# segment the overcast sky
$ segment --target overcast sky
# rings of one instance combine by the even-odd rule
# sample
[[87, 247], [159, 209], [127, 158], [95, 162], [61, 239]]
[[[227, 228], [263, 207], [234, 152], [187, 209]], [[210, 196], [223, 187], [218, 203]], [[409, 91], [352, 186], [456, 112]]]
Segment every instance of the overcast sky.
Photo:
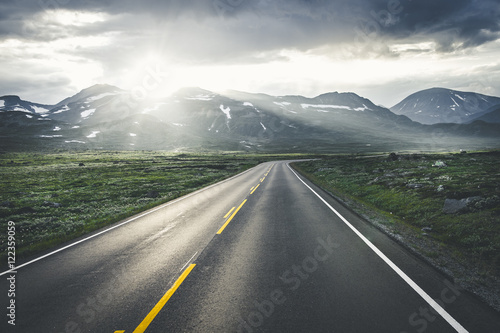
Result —
[[232, 89], [276, 95], [297, 94], [311, 97], [330, 91], [353, 92], [389, 108], [411, 93], [431, 87], [444, 87], [500, 96], [500, 0], [177, 0], [9, 0], [0, 0], [0, 95], [15, 94], [26, 100], [48, 104], [56, 102], [96, 83], [106, 83], [149, 96], [167, 94], [183, 86], [196, 86], [215, 91]]

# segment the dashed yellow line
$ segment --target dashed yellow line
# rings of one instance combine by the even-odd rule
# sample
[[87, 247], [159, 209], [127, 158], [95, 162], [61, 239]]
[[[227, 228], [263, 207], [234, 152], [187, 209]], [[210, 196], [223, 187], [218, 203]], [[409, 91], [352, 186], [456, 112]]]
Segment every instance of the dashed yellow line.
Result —
[[[147, 328], [156, 316], [161, 310], [175, 292], [179, 287], [194, 268], [197, 264], [191, 264], [181, 275], [174, 284], [165, 294], [156, 305], [149, 313], [145, 318], [133, 332], [134, 333], [143, 333]], [[123, 333], [126, 331], [117, 331], [114, 333]]]
[[246, 198], [234, 212], [231, 216], [219, 230], [217, 233], [217, 234], [221, 234], [226, 227], [231, 221], [241, 208], [246, 202], [247, 200]]
[[226, 218], [227, 218], [236, 207], [232, 207], [230, 211], [223, 217]]
[[[143, 333], [161, 310], [187, 277], [197, 264], [191, 264], [181, 275], [174, 284], [165, 294], [139, 325], [132, 333]], [[243, 206], [247, 200], [246, 198], [238, 207], [235, 211], [236, 207], [232, 207], [224, 217], [227, 218], [232, 212], [232, 215], [228, 218], [224, 224], [219, 230], [216, 234], [221, 234], [223, 231]], [[260, 183], [250, 189], [251, 193], [249, 194], [253, 194], [264, 180], [265, 180], [271, 170], [274, 167], [274, 163], [260, 180]], [[125, 333], [125, 330], [118, 330], [113, 333]]]

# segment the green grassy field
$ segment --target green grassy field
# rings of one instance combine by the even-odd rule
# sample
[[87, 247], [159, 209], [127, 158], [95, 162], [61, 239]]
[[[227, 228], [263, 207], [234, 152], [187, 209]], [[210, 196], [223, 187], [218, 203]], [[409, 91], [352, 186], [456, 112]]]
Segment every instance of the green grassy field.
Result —
[[[313, 181], [334, 194], [349, 201], [360, 203], [362, 207], [378, 212], [383, 218], [383, 222], [389, 229], [396, 224], [405, 226], [414, 231], [417, 237], [430, 238], [447, 248], [459, 258], [465, 258], [483, 273], [500, 277], [500, 151], [493, 152], [454, 154], [417, 154], [363, 157], [359, 156], [334, 156], [315, 161], [296, 163], [295, 167]], [[450, 202], [471, 197], [469, 204], [455, 212], [451, 212], [445, 209], [445, 201]], [[437, 257], [439, 253], [428, 252], [424, 255]]]
[[0, 155], [0, 231], [0, 256], [5, 257], [7, 246], [7, 221], [15, 221], [17, 256], [21, 257], [44, 250], [183, 195], [236, 174], [254, 166], [263, 161], [285, 158], [296, 158], [300, 155], [259, 155], [226, 153], [222, 154], [180, 154], [161, 152], [91, 152], [31, 153], [8, 153]]

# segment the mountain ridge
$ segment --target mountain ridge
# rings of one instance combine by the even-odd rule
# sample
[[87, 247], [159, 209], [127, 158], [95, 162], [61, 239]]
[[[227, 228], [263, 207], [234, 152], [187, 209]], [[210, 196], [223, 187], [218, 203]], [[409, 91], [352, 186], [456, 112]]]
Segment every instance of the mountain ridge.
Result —
[[500, 104], [493, 106], [481, 113], [479, 113], [475, 116], [471, 122], [478, 120], [479, 120], [491, 123], [500, 123]]
[[21, 99], [19, 95], [6, 95], [4, 96], [0, 96], [0, 110], [11, 111], [17, 111], [34, 113], [43, 114], [47, 112], [55, 106], [53, 105], [48, 105], [39, 103], [35, 103]]
[[[131, 93], [111, 85], [94, 85], [70, 97], [66, 98], [42, 114], [37, 114], [25, 108], [22, 114], [8, 114], [16, 110], [5, 110], [0, 113], [0, 126], [4, 134], [1, 149], [13, 149], [18, 142], [24, 142], [23, 147], [36, 146], [76, 149], [161, 149], [169, 150], [188, 149], [263, 151], [329, 151], [336, 150], [383, 151], [406, 148], [424, 147], [432, 149], [452, 143], [463, 148], [477, 141], [477, 145], [491, 145], [498, 141], [495, 135], [496, 125], [479, 122], [473, 124], [437, 126], [423, 125], [404, 115], [398, 115], [386, 108], [376, 105], [368, 99], [351, 92], [328, 92], [311, 98], [297, 95], [279, 96], [243, 92], [232, 90], [218, 93], [196, 87], [183, 88], [167, 97], [156, 99], [146, 99], [130, 104]], [[18, 128], [17, 132], [9, 128]]]

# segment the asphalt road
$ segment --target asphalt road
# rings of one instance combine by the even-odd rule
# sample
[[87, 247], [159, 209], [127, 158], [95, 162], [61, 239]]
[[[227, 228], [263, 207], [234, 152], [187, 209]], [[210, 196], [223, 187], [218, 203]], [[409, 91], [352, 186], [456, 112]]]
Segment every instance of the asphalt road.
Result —
[[[437, 332], [500, 332], [500, 315], [460, 288], [344, 207], [312, 184], [299, 178], [285, 162], [263, 164], [228, 180], [156, 208], [78, 240], [77, 244], [60, 248], [24, 266], [18, 261], [17, 273], [1, 273], [0, 288], [2, 315], [1, 332], [81, 332], [104, 333], [175, 332]], [[9, 304], [15, 299], [15, 326], [9, 324]], [[15, 277], [15, 297], [7, 296], [12, 283], [11, 276]]]

